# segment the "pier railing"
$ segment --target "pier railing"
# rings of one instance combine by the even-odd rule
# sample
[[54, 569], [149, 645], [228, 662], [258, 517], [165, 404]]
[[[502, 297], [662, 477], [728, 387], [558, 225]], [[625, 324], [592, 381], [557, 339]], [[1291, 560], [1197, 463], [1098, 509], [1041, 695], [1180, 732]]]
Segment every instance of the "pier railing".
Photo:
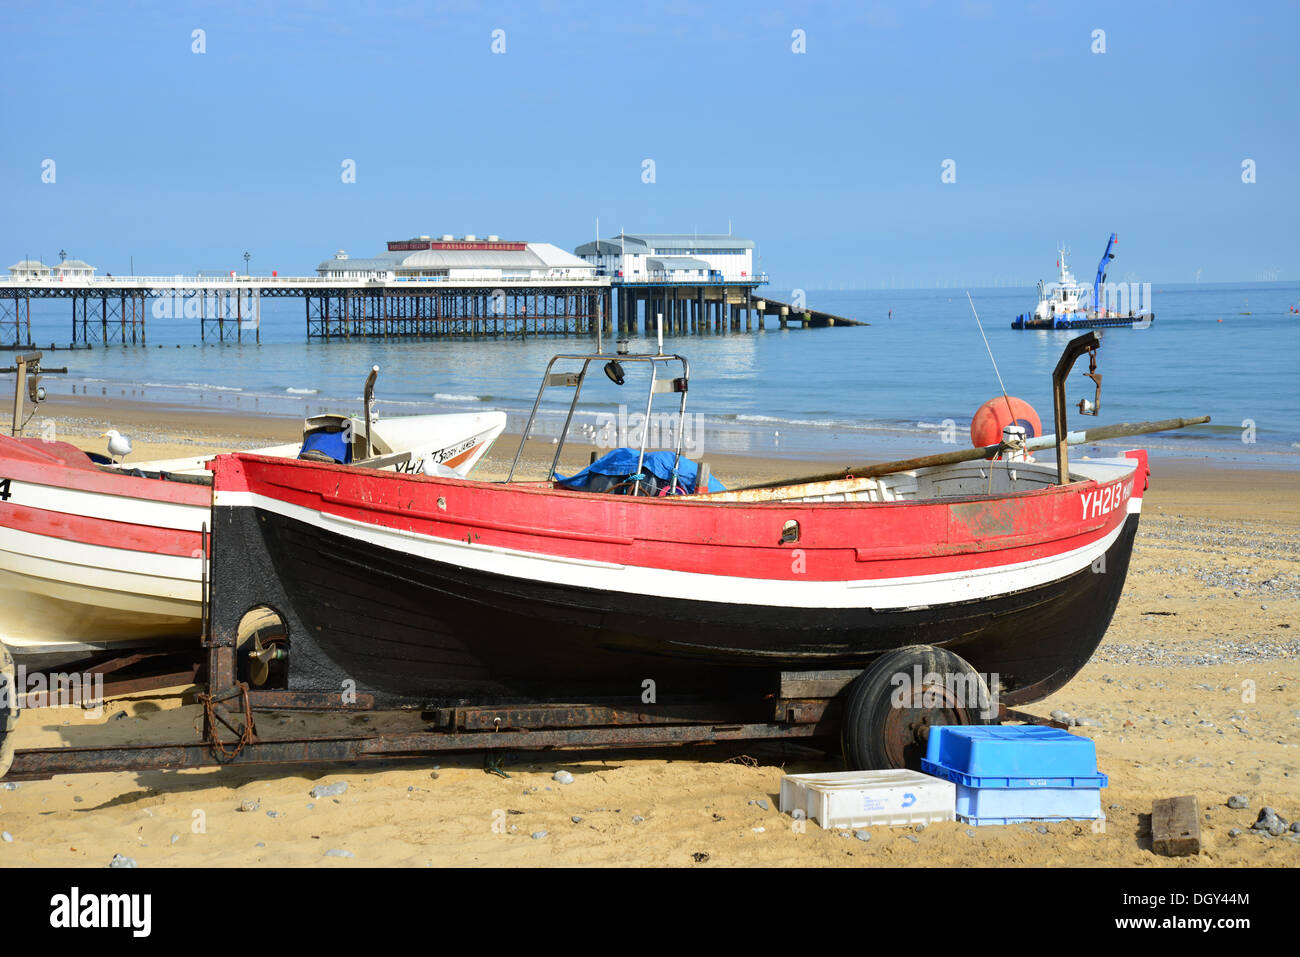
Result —
[[615, 285], [668, 285], [681, 286], [710, 285], [714, 286], [725, 285], [758, 285], [767, 284], [769, 280], [766, 273], [754, 273], [747, 276], [735, 277], [696, 277], [692, 278], [672, 276], [636, 276], [630, 277], [613, 275], [607, 272], [599, 273], [597, 278], [607, 278]]
[[609, 276], [571, 276], [552, 274], [541, 276], [505, 276], [485, 278], [411, 277], [257, 276], [238, 274], [233, 276], [112, 276], [50, 278], [0, 277], [0, 288], [47, 289], [72, 288], [102, 289], [107, 288], [129, 288], [133, 289], [179, 287], [192, 288], [280, 287], [363, 288], [394, 284], [405, 286], [416, 283], [480, 287], [507, 286], [515, 287], [541, 284], [588, 285], [602, 287], [610, 285]]

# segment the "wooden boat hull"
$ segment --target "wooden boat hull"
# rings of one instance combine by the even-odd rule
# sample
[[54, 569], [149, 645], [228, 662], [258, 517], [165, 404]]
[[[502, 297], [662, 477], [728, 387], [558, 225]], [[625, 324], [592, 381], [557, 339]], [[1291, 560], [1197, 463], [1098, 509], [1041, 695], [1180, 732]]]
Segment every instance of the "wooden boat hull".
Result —
[[210, 524], [211, 487], [205, 484], [144, 478], [95, 466], [82, 452], [67, 444], [0, 437], [0, 473], [8, 495], [0, 500], [0, 637], [20, 664], [39, 669], [77, 661], [114, 648], [146, 648], [157, 643], [197, 642], [202, 608], [203, 529]]
[[[1085, 664], [1104, 634], [1123, 587], [1146, 479], [1145, 455], [1137, 452], [1126, 464], [1095, 465], [1101, 479], [1006, 496], [875, 503], [717, 503], [591, 495], [526, 486], [358, 475], [350, 469], [238, 457], [217, 459], [214, 517], [214, 635], [227, 641], [248, 609], [267, 605], [283, 618], [289, 635], [289, 690], [330, 693], [350, 686], [383, 702], [430, 702], [467, 696], [640, 695], [650, 680], [661, 696], [770, 688], [775, 671], [864, 667], [885, 650], [921, 643], [948, 647], [985, 674], [996, 674], [1007, 704], [1039, 699], [1064, 684]], [[800, 523], [800, 540], [782, 543], [781, 532], [790, 520]]]

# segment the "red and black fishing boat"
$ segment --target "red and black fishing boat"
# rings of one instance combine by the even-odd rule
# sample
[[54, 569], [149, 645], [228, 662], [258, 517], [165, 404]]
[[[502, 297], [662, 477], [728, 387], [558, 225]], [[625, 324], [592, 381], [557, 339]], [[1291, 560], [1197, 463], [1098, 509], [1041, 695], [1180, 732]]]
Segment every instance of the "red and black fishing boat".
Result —
[[[465, 700], [577, 700], [640, 694], [761, 698], [782, 674], [862, 671], [855, 688], [887, 679], [872, 667], [888, 660], [891, 673], [915, 663], [995, 680], [1004, 704], [1039, 700], [1067, 682], [1094, 653], [1121, 595], [1148, 475], [1144, 451], [1068, 464], [1067, 443], [1185, 425], [1183, 419], [1067, 434], [1064, 419], [1064, 377], [1077, 357], [1100, 343], [1092, 332], [1073, 343], [1056, 372], [1057, 436], [922, 459], [774, 486], [723, 492], [696, 491], [697, 470], [677, 453], [657, 495], [646, 495], [649, 456], [643, 445], [634, 472], [605, 493], [574, 489], [555, 477], [563, 438], [545, 480], [492, 482], [392, 475], [242, 454], [219, 457], [214, 464], [213, 635], [243, 662], [279, 664], [274, 682], [301, 694], [365, 694], [378, 705], [444, 705]], [[605, 362], [610, 379], [621, 380], [623, 362], [645, 362], [652, 368], [650, 393], [676, 393], [684, 415], [690, 370], [684, 359], [661, 352]], [[553, 358], [542, 385], [574, 387], [570, 418], [589, 368], [612, 357], [600, 353]], [[285, 626], [277, 643], [239, 645], [240, 621], [259, 607], [273, 609]], [[1025, 449], [1056, 443], [1058, 463], [1026, 462]], [[949, 720], [979, 720], [971, 703], [950, 702]], [[554, 372], [560, 359], [582, 363], [577, 372]], [[659, 369], [677, 364], [682, 375], [660, 379]]]

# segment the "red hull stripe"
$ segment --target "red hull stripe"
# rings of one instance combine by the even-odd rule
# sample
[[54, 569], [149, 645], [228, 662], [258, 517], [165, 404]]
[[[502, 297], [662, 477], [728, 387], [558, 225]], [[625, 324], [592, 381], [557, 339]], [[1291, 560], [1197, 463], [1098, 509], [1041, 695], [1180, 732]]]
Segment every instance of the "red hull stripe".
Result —
[[[51, 447], [49, 453], [40, 448], [41, 443], [16, 440], [0, 436], [0, 474], [0, 478], [70, 489], [169, 503], [211, 506], [211, 489], [205, 486], [114, 473], [95, 466], [74, 448], [63, 443], [48, 443]], [[81, 456], [85, 464], [75, 463], [72, 452]], [[60, 452], [63, 458], [56, 456], [53, 452]]]
[[[541, 488], [381, 473], [240, 455], [218, 457], [215, 467], [218, 504], [239, 504], [244, 493], [284, 502], [342, 520], [385, 529], [563, 559], [736, 578], [797, 582], [846, 582], [951, 574], [1039, 561], [1089, 547], [1116, 532], [1129, 512], [1135, 472], [1105, 483], [1090, 481], [1003, 497], [861, 504], [823, 503], [727, 504], [559, 492]], [[799, 541], [781, 544], [781, 529], [790, 520], [800, 523]]]
[[24, 532], [92, 545], [181, 557], [193, 557], [199, 554], [202, 544], [200, 533], [93, 518], [13, 504], [0, 503], [0, 525]]

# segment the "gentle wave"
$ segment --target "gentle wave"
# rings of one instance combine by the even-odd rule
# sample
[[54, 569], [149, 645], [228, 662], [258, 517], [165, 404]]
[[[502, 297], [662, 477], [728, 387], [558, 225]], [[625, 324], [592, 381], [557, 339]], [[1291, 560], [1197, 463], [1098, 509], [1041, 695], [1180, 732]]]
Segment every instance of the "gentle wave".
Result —
[[[192, 382], [185, 383], [183, 387], [205, 391], [238, 392], [242, 392], [245, 390], [240, 387], [224, 386], [205, 383], [197, 383]], [[146, 385], [168, 387], [177, 387], [175, 386], [168, 386], [158, 383], [146, 383]]]
[[792, 425], [822, 427], [830, 427], [836, 424], [833, 420], [816, 420], [785, 418], [754, 414], [739, 414], [734, 416], [736, 421], [761, 423], [769, 423], [781, 425]]

